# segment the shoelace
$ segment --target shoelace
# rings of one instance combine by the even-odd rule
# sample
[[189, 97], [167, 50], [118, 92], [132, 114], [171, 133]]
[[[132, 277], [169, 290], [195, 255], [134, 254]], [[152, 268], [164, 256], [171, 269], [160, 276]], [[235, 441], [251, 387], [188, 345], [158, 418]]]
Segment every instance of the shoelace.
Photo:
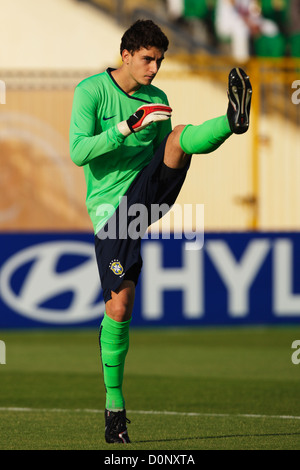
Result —
[[131, 422], [127, 417], [122, 414], [122, 412], [117, 412], [109, 421], [108, 426], [110, 431], [120, 432], [118, 431], [123, 430], [127, 429], [126, 428], [126, 424], [128, 423], [129, 425]]

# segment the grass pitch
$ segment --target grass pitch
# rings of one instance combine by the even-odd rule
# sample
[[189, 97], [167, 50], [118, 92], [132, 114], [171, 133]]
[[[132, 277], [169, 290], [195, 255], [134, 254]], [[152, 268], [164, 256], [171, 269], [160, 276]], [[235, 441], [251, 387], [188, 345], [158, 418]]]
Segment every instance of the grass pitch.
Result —
[[104, 442], [104, 412], [105, 396], [99, 354], [97, 330], [61, 330], [20, 332], [2, 331], [0, 337], [6, 343], [6, 364], [0, 366], [0, 450], [127, 450], [170, 450], [174, 451], [213, 450], [300, 450], [300, 366], [291, 362], [293, 340], [300, 339], [300, 327], [246, 328], [232, 328], [166, 329], [131, 329], [130, 347], [126, 363], [124, 390], [130, 423], [128, 429], [132, 443], [126, 446], [109, 445]]

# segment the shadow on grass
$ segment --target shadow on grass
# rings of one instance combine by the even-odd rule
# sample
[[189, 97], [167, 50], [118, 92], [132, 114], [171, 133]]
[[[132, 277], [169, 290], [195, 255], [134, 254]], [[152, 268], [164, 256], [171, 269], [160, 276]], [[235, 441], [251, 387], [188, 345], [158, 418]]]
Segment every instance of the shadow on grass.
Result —
[[250, 434], [234, 434], [228, 435], [206, 436], [199, 436], [191, 437], [173, 438], [161, 439], [143, 440], [135, 441], [135, 443], [140, 443], [163, 442], [181, 441], [198, 440], [221, 439], [238, 438], [261, 437], [267, 437], [288, 436], [292, 436], [299, 435], [300, 437], [300, 432], [293, 433], [272, 433]]

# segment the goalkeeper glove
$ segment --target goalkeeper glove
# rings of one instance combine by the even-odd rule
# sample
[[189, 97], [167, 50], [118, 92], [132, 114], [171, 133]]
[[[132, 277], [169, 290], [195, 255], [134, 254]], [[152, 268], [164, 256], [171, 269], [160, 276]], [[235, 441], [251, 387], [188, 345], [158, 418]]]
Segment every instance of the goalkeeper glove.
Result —
[[152, 123], [158, 121], [163, 121], [169, 119], [171, 116], [172, 109], [168, 106], [163, 104], [150, 104], [148, 105], [144, 105], [138, 108], [134, 114], [130, 116], [128, 120], [120, 122], [117, 126], [119, 131], [126, 137], [132, 133], [137, 132], [143, 129]]

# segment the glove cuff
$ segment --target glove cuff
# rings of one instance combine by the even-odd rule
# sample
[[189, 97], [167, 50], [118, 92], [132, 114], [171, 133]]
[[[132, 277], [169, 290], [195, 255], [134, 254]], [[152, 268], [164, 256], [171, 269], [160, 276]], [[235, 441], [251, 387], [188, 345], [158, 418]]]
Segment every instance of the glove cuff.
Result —
[[120, 133], [124, 135], [125, 137], [129, 136], [133, 132], [130, 128], [126, 120], [117, 124], [117, 127]]

